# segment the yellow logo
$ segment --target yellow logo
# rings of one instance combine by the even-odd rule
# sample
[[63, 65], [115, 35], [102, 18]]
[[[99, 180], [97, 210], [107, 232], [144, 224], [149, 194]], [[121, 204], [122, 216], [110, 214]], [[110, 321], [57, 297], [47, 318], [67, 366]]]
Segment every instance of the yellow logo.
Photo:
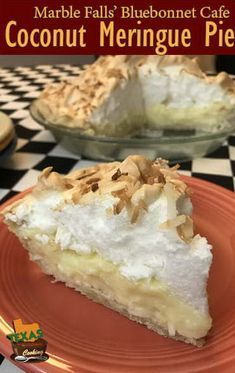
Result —
[[10, 357], [19, 362], [32, 362], [32, 360], [35, 362], [45, 361], [50, 357], [45, 353], [47, 346], [47, 341], [43, 337], [43, 333], [38, 323], [36, 322], [28, 324], [22, 322], [22, 319], [13, 320], [14, 333], [7, 335], [7, 337], [11, 342], [14, 354]]

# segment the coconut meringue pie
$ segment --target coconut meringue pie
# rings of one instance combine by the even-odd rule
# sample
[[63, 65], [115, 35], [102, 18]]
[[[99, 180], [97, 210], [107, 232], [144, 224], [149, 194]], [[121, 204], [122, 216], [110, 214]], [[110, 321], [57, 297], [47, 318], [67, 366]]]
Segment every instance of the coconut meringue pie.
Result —
[[235, 117], [235, 84], [228, 74], [223, 72], [214, 77], [205, 75], [200, 68], [197, 61], [184, 56], [131, 56], [117, 55], [115, 56], [103, 56], [80, 72], [79, 76], [69, 80], [48, 85], [37, 100], [37, 108], [45, 121], [54, 125], [80, 129], [82, 133], [89, 135], [118, 137], [133, 136], [144, 130], [171, 129], [178, 130], [195, 129], [213, 132], [229, 129]]
[[205, 238], [193, 232], [191, 193], [186, 184], [182, 181], [177, 172], [177, 167], [169, 167], [165, 160], [151, 161], [141, 156], [130, 156], [123, 161], [97, 165], [93, 167], [77, 170], [66, 176], [62, 176], [48, 168], [43, 171], [34, 189], [23, 198], [6, 208], [4, 212], [5, 222], [19, 238], [29, 253], [30, 259], [37, 263], [45, 273], [51, 275], [95, 301], [113, 309], [163, 335], [198, 346], [202, 345], [213, 322], [209, 314], [206, 290], [208, 275], [212, 259], [211, 246]]

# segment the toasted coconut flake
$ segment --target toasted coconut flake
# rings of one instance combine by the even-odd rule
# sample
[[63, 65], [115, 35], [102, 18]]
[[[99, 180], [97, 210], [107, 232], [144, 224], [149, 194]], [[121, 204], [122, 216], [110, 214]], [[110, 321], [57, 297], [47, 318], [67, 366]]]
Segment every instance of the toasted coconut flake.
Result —
[[119, 167], [116, 172], [112, 175], [112, 180], [114, 181], [118, 179], [122, 174], [121, 170], [120, 169]]
[[186, 220], [186, 216], [184, 215], [179, 215], [174, 219], [168, 220], [162, 223], [160, 226], [161, 229], [172, 229], [177, 227], [183, 224]]
[[47, 178], [53, 169], [53, 167], [48, 167], [46, 168], [45, 168], [39, 176], [38, 180], [43, 180], [41, 179]]
[[91, 188], [92, 192], [96, 192], [99, 188], [99, 186], [97, 182], [93, 184], [92, 183]]
[[181, 238], [183, 240], [187, 243], [189, 243], [192, 239], [194, 234], [193, 227], [193, 222], [191, 217], [187, 216], [186, 217], [185, 222], [181, 224], [181, 225], [177, 227], [177, 230], [178, 234]]
[[118, 203], [117, 204], [113, 206], [113, 211], [115, 216], [116, 215], [120, 214], [120, 213], [126, 205], [127, 203], [127, 201], [120, 199]]
[[96, 183], [100, 181], [100, 178], [98, 177], [94, 177], [92, 178], [87, 181], [86, 180], [86, 184], [90, 185], [91, 184]]
[[75, 190], [77, 191], [74, 191], [71, 198], [74, 204], [78, 204], [80, 200], [81, 196], [81, 194], [80, 190]]
[[136, 223], [137, 220], [139, 216], [140, 210], [141, 209], [137, 206], [135, 206], [132, 212], [131, 218], [131, 222], [132, 224]]

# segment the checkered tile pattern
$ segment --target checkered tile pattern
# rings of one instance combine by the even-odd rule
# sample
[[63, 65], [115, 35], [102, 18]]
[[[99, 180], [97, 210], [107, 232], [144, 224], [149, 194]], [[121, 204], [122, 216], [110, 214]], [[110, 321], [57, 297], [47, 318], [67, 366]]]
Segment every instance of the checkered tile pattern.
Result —
[[[96, 163], [86, 160], [82, 160], [77, 156], [63, 149], [60, 145], [56, 143], [53, 137], [49, 131], [45, 130], [30, 117], [28, 110], [31, 101], [37, 98], [44, 85], [61, 79], [68, 76], [76, 76], [80, 67], [69, 65], [38, 65], [33, 67], [0, 68], [0, 110], [4, 112], [10, 116], [14, 122], [18, 140], [16, 152], [8, 159], [4, 161], [0, 161], [0, 202], [4, 201], [34, 184], [41, 170], [48, 166], [53, 166], [55, 170], [62, 173], [66, 173], [73, 169], [90, 165]], [[182, 163], [181, 168], [183, 174], [190, 175], [213, 182], [231, 190], [235, 190], [235, 133], [222, 147], [215, 152], [202, 159], [196, 159], [190, 162]], [[14, 372], [16, 368], [9, 364], [6, 360], [1, 364], [2, 359], [0, 355], [0, 372]]]
[[55, 143], [54, 139], [50, 132], [45, 130], [30, 117], [28, 110], [31, 101], [38, 97], [39, 93], [45, 85], [51, 82], [57, 81], [68, 76], [76, 76], [80, 67], [68, 65], [58, 65], [54, 66], [48, 65], [39, 65], [34, 67], [1, 68], [0, 71], [0, 110], [4, 112], [10, 116], [14, 122], [18, 139], [16, 152], [8, 159], [4, 161], [0, 161], [0, 198], [1, 202], [30, 186], [34, 184], [41, 170], [49, 165], [53, 166], [55, 170], [65, 173], [76, 167], [83, 167], [83, 162], [79, 161], [79, 157], [66, 151]]

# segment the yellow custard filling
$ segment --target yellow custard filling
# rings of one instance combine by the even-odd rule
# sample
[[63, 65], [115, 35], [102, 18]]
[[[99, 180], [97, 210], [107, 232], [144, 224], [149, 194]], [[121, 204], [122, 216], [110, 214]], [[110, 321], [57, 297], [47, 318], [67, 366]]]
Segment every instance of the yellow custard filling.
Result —
[[125, 308], [127, 312], [137, 317], [148, 319], [165, 329], [172, 336], [179, 334], [189, 338], [199, 339], [205, 336], [210, 328], [212, 323], [211, 319], [208, 315], [197, 310], [172, 293], [167, 285], [155, 277], [151, 278], [134, 281], [123, 276], [120, 272], [118, 266], [106, 260], [97, 253], [87, 254], [81, 254], [71, 250], [61, 250], [60, 247], [51, 240], [45, 244], [34, 238], [37, 236], [36, 231], [23, 230], [21, 237], [27, 245], [32, 260], [38, 263], [46, 273], [54, 275], [57, 279], [67, 283], [70, 287], [78, 288], [84, 284], [100, 292], [105, 296]]
[[159, 104], [150, 106], [146, 106], [146, 113], [148, 120], [149, 127], [152, 129], [166, 128], [173, 129], [195, 129], [195, 128], [208, 131], [215, 131], [221, 128], [219, 126], [225, 126], [229, 127], [231, 118], [233, 113], [233, 107], [231, 104], [218, 103], [212, 104], [205, 107], [199, 107], [197, 106], [184, 108], [174, 107], [167, 106], [163, 104]]

